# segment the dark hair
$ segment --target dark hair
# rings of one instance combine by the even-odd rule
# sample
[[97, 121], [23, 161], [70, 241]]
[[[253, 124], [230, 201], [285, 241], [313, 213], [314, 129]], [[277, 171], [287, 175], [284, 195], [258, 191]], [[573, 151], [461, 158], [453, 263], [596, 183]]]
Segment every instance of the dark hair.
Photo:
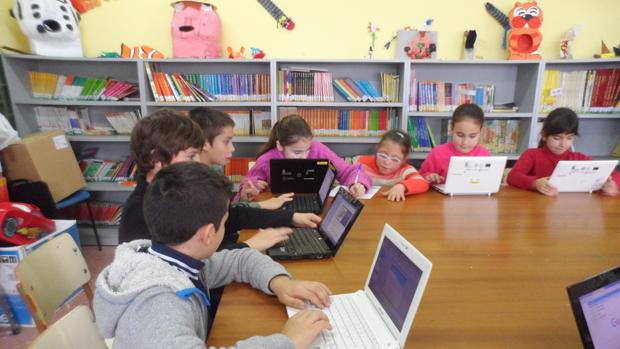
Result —
[[235, 124], [232, 118], [226, 113], [218, 110], [205, 107], [198, 107], [189, 111], [189, 117], [200, 126], [205, 136], [207, 142], [211, 145], [215, 137], [219, 135], [225, 127], [229, 126], [234, 128]]
[[548, 114], [543, 123], [541, 131], [541, 138], [538, 147], [543, 147], [546, 142], [542, 139], [548, 136], [565, 133], [578, 135], [579, 120], [577, 114], [572, 109], [561, 107], [553, 110]]
[[383, 135], [378, 145], [378, 148], [384, 141], [390, 141], [401, 146], [402, 151], [406, 159], [412, 147], [411, 142], [411, 137], [405, 132], [401, 130], [390, 130]]
[[187, 241], [202, 227], [209, 224], [213, 224], [218, 229], [227, 210], [231, 194], [232, 184], [226, 177], [204, 164], [197, 162], [179, 162], [166, 167], [158, 172], [148, 187], [143, 204], [145, 221], [154, 241], [159, 243], [173, 245]]
[[456, 123], [468, 118], [473, 120], [482, 128], [484, 121], [484, 113], [482, 109], [478, 105], [474, 104], [468, 104], [462, 104], [457, 107], [454, 111], [452, 116], [451, 123], [454, 126]]
[[189, 118], [171, 109], [164, 108], [156, 111], [138, 122], [133, 128], [131, 136], [130, 145], [132, 153], [136, 160], [140, 173], [146, 175], [150, 170], [154, 168], [154, 163], [159, 161], [167, 165], [178, 152], [194, 147], [193, 148], [201, 149], [204, 144], [204, 136], [199, 126]]
[[279, 141], [281, 146], [285, 146], [296, 143], [299, 139], [313, 136], [311, 128], [305, 120], [300, 115], [289, 115], [276, 122], [271, 131], [268, 141], [259, 150], [258, 156], [262, 155], [276, 146], [276, 141]]

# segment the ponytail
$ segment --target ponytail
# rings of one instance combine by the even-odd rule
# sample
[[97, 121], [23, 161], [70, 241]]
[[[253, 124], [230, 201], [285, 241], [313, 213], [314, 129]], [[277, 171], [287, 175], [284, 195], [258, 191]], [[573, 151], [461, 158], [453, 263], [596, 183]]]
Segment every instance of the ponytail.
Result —
[[276, 122], [273, 126], [268, 140], [259, 150], [258, 156], [262, 155], [275, 147], [276, 147], [278, 140], [281, 146], [286, 146], [297, 142], [301, 138], [312, 138], [312, 130], [305, 120], [300, 115], [289, 115]]

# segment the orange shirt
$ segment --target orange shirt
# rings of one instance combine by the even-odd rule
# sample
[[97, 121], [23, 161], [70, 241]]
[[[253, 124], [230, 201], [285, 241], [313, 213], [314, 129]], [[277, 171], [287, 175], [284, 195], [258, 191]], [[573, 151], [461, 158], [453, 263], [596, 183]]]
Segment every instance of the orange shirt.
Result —
[[358, 158], [358, 163], [361, 163], [363, 169], [372, 179], [372, 184], [378, 186], [387, 186], [391, 187], [400, 183], [404, 185], [406, 189], [405, 194], [409, 195], [426, 192], [430, 188], [429, 184], [418, 172], [413, 166], [407, 163], [403, 164], [398, 170], [390, 174], [382, 174], [379, 170], [376, 164], [376, 156], [372, 155], [363, 155]]

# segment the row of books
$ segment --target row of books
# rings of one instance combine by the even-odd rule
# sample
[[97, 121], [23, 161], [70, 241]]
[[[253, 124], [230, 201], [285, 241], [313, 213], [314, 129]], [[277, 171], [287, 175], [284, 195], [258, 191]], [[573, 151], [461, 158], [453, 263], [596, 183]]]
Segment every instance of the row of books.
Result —
[[409, 117], [407, 125], [407, 133], [411, 136], [411, 141], [412, 151], [416, 152], [429, 151], [436, 145], [431, 129], [429, 125], [423, 117]]
[[318, 136], [380, 136], [388, 130], [393, 129], [398, 127], [398, 118], [395, 110], [391, 109], [370, 110], [356, 109], [314, 108], [287, 108], [279, 108], [279, 117], [281, 118], [290, 114], [297, 114], [306, 120], [312, 129], [314, 134]]
[[138, 89], [135, 83], [108, 78], [97, 78], [77, 76], [72, 74], [65, 75], [46, 72], [30, 71], [29, 76], [32, 94], [34, 98], [73, 100], [102, 100], [117, 101], [137, 93]]
[[269, 136], [271, 129], [271, 114], [269, 111], [255, 109], [251, 110], [226, 110], [235, 123], [235, 127], [233, 129], [233, 134], [236, 136], [248, 136], [252, 135], [257, 136]]
[[110, 125], [96, 125], [92, 122], [88, 108], [37, 106], [33, 108], [38, 127], [41, 131], [56, 130], [62, 130], [69, 135], [101, 135], [130, 134], [133, 127], [141, 117], [139, 110], [114, 112], [104, 112], [103, 114]]
[[381, 85], [382, 95], [385, 102], [392, 102], [396, 103], [400, 102], [400, 76], [397, 74], [385, 73], [381, 72]]
[[[485, 120], [480, 139], [480, 144], [486, 148], [492, 153], [508, 153], [513, 154], [519, 152], [520, 126], [519, 120], [503, 119], [501, 120]], [[442, 143], [451, 141], [451, 120], [442, 120]]]
[[334, 79], [333, 84], [337, 91], [349, 102], [385, 102], [385, 100], [381, 94], [375, 88], [370, 81], [358, 79], [356, 80], [349, 78], [344, 78], [342, 79]]
[[248, 157], [235, 157], [230, 160], [228, 164], [224, 168], [224, 175], [228, 177], [233, 183], [239, 183], [247, 174], [251, 165], [253, 165], [255, 159]]
[[290, 68], [285, 68], [278, 71], [277, 79], [278, 85], [277, 84], [278, 99], [281, 101], [307, 102], [332, 102], [335, 100], [332, 83], [332, 74], [324, 69], [314, 68], [303, 68], [294, 67]]
[[570, 71], [549, 70], [545, 70], [540, 108], [542, 112], [548, 112], [558, 107], [567, 107], [581, 113], [620, 113], [620, 69], [598, 69], [594, 70]]
[[[99, 225], [119, 225], [122, 214], [122, 204], [111, 202], [104, 202], [90, 201], [90, 205], [95, 223]], [[62, 217], [76, 219], [80, 223], [84, 223], [91, 224], [90, 217], [86, 203], [81, 203], [78, 205], [73, 205], [62, 210], [59, 214]]]
[[[412, 78], [411, 86], [410, 107], [410, 111], [427, 112], [447, 112], [452, 111], [461, 104], [472, 103], [479, 105], [486, 112], [499, 112], [504, 110], [494, 110], [494, 104], [495, 86], [491, 84], [457, 83], [458, 82], [424, 81], [416, 81]], [[509, 111], [516, 111], [512, 107]]]
[[83, 159], [78, 161], [84, 177], [87, 182], [122, 182], [132, 180], [137, 172], [137, 165], [132, 156], [128, 156], [124, 161], [120, 161], [104, 160], [92, 158]]

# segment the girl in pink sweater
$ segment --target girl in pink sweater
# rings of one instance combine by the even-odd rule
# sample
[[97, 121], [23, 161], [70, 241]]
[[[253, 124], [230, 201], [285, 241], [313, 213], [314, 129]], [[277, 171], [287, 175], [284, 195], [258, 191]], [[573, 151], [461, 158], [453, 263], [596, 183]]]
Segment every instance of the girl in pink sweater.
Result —
[[329, 148], [321, 143], [313, 140], [312, 130], [305, 120], [297, 115], [290, 115], [283, 118], [274, 125], [267, 143], [262, 146], [255, 164], [249, 171], [247, 175], [240, 184], [240, 191], [239, 195], [242, 200], [251, 200], [270, 184], [270, 160], [286, 158], [291, 159], [328, 159], [336, 169], [336, 177], [341, 184], [349, 187], [351, 194], [357, 197], [363, 195], [371, 185], [371, 178], [362, 171], [358, 171], [357, 166], [349, 165]]
[[484, 120], [484, 114], [481, 108], [474, 104], [462, 104], [454, 110], [452, 117], [451, 142], [440, 145], [432, 149], [422, 165], [420, 172], [430, 183], [445, 183], [445, 182], [451, 156], [491, 156], [490, 152], [485, 148], [479, 145], [480, 138]]
[[[555, 108], [545, 119], [541, 132], [541, 138], [538, 148], [529, 149], [522, 154], [508, 175], [507, 180], [510, 185], [524, 189], [538, 191], [544, 195], [553, 196], [557, 195], [557, 189], [547, 181], [560, 160], [591, 160], [592, 158], [581, 153], [571, 151], [572, 145], [578, 134], [578, 118], [574, 111], [568, 108]], [[614, 196], [618, 195], [618, 187], [620, 183], [620, 173], [615, 170], [600, 191], [605, 195]]]
[[373, 185], [384, 186], [389, 186], [390, 188], [382, 193], [390, 201], [404, 201], [405, 197], [413, 194], [426, 192], [429, 188], [429, 184], [407, 160], [411, 146], [411, 139], [408, 134], [400, 130], [391, 130], [384, 134], [377, 147], [376, 156], [372, 155], [363, 155], [357, 160], [362, 166], [363, 170], [371, 176]]

